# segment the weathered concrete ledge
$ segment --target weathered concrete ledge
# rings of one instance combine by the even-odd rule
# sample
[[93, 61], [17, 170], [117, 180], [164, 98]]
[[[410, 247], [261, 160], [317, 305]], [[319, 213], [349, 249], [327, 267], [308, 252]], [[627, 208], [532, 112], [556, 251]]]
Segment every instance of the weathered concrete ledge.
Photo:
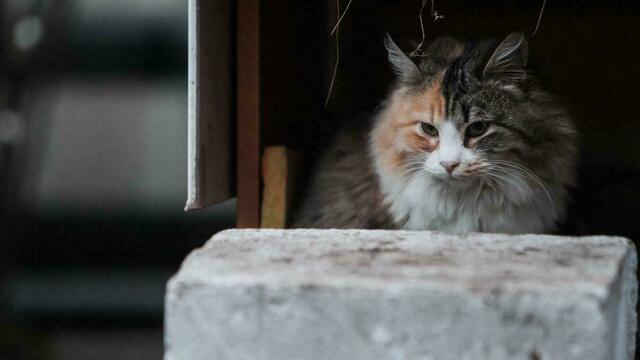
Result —
[[307, 230], [231, 230], [217, 234], [203, 248], [193, 252], [168, 284], [166, 303], [165, 360], [244, 359], [300, 360], [323, 359], [409, 359], [458, 360], [462, 359], [591, 360], [612, 360], [633, 359], [635, 348], [637, 285], [635, 248], [628, 239], [607, 237], [568, 238], [547, 236], [513, 236], [486, 234], [454, 236], [428, 232]]

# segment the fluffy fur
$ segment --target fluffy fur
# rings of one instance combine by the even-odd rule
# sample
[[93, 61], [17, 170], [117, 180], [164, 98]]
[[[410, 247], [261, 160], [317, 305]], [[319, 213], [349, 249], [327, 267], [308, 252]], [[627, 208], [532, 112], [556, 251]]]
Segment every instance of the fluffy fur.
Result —
[[564, 215], [567, 199], [567, 189], [574, 181], [576, 149], [576, 132], [567, 111], [549, 94], [540, 88], [527, 69], [528, 46], [524, 36], [514, 33], [499, 43], [489, 41], [476, 44], [464, 44], [450, 38], [437, 39], [415, 63], [388, 38], [386, 42], [390, 62], [397, 75], [396, 85], [368, 128], [346, 130], [339, 135], [320, 163], [306, 199], [293, 224], [297, 227], [332, 228], [399, 228], [415, 230], [438, 230], [450, 233], [474, 232], [531, 233], [552, 232]]

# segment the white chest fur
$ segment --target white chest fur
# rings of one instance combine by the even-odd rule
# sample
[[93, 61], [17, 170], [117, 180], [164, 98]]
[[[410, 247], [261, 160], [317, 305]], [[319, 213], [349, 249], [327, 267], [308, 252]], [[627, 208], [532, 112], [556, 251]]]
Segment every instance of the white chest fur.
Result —
[[454, 234], [472, 232], [521, 233], [539, 233], [554, 230], [559, 210], [553, 193], [549, 194], [542, 189], [531, 188], [526, 192], [507, 186], [498, 189], [477, 183], [473, 183], [466, 187], [454, 186], [447, 182], [434, 178], [425, 172], [417, 175], [408, 180], [391, 175], [379, 173], [383, 192], [391, 214], [396, 222], [403, 225], [404, 230], [436, 230]]

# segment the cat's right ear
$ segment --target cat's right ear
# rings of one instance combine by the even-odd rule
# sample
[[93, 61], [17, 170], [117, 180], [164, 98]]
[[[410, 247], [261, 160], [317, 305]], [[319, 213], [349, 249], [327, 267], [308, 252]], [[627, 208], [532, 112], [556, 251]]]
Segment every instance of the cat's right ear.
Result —
[[392, 66], [394, 71], [399, 77], [402, 82], [414, 82], [422, 78], [418, 67], [396, 44], [392, 39], [388, 33], [385, 38], [385, 46], [388, 52], [388, 59]]
[[526, 39], [522, 33], [510, 33], [498, 46], [488, 61], [483, 72], [483, 78], [495, 77], [501, 80], [513, 83], [519, 83], [525, 81], [527, 76], [528, 44]]

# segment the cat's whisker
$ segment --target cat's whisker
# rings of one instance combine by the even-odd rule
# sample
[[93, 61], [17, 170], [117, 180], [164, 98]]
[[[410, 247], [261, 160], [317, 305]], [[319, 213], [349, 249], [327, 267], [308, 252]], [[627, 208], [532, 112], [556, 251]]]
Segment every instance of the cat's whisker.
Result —
[[493, 189], [497, 190], [499, 186], [499, 185], [495, 180], [495, 179], [490, 176], [487, 176], [486, 179], [489, 185], [493, 187]]
[[[545, 194], [552, 208], [555, 217], [558, 215], [555, 203], [548, 190], [546, 187], [538, 177], [524, 166], [515, 166], [519, 164], [512, 163], [507, 165], [506, 163], [502, 163], [501, 166], [499, 165], [494, 166], [493, 170], [502, 171], [506, 175], [511, 175], [517, 178], [521, 177], [529, 180], [540, 187]], [[531, 189], [528, 183], [527, 186]], [[510, 165], [511, 168], [507, 167]]]
[[484, 177], [483, 175], [484, 179], [485, 177], [486, 183], [491, 190], [493, 190], [493, 191], [489, 193], [492, 195], [494, 203], [497, 204], [501, 204], [503, 200], [501, 195], [504, 194], [503, 186], [494, 178], [489, 176]]
[[409, 182], [418, 175], [422, 173], [421, 172], [420, 170], [417, 170], [411, 173], [407, 173], [409, 174], [404, 175], [405, 182], [407, 183]]
[[492, 166], [490, 171], [494, 173], [498, 173], [505, 176], [506, 179], [516, 181], [521, 184], [525, 186], [531, 190], [530, 184], [526, 180], [526, 176], [522, 172], [515, 170], [501, 167], [497, 166]]
[[421, 167], [415, 171], [411, 174], [405, 177], [405, 182], [408, 183], [409, 183], [419, 175], [423, 173], [422, 172], [423, 168]]
[[491, 190], [497, 191], [497, 190], [491, 182], [491, 179], [488, 177], [482, 175], [484, 174], [480, 174], [478, 177], [480, 181], [481, 184], [487, 187], [493, 189]]
[[[516, 190], [516, 194], [520, 197], [522, 201], [526, 200], [527, 196], [527, 191], [521, 185], [524, 183], [520, 182], [517, 183], [508, 177], [501, 175], [495, 174], [491, 174], [497, 184], [498, 183], [509, 184], [512, 188]], [[500, 190], [504, 192], [505, 190], [503, 186], [500, 186]]]
[[525, 166], [511, 161], [505, 160], [494, 160], [491, 162], [498, 164], [514, 167], [521, 169], [526, 172], [530, 174], [534, 177], [538, 179], [540, 178], [535, 174], [535, 173]]
[[409, 183], [414, 179], [420, 174], [420, 171], [417, 171], [415, 172], [406, 178], [405, 182], [408, 183]]
[[396, 163], [396, 167], [404, 171], [404, 170], [409, 169], [416, 167], [421, 167], [424, 165], [423, 162], [417, 159], [407, 159]]
[[483, 179], [489, 183], [492, 184], [492, 188], [497, 191], [499, 187], [500, 188], [499, 184], [491, 175], [491, 167], [490, 165], [486, 165], [479, 169], [478, 173], [480, 178]]
[[[542, 180], [535, 173], [525, 166], [514, 162], [503, 160], [495, 160], [494, 162], [497, 164], [502, 165], [507, 167], [516, 168], [520, 170], [521, 170], [529, 175], [534, 179], [539, 182], [542, 183]], [[542, 184], [540, 185], [543, 186]]]
[[400, 169], [401, 171], [403, 176], [407, 176], [411, 174], [415, 171], [423, 169], [424, 164], [422, 160], [414, 157], [412, 158], [405, 159], [401, 161], [400, 161], [396, 164]]
[[420, 170], [424, 168], [423, 167], [422, 165], [413, 165], [415, 166], [405, 168], [404, 171], [405, 172], [411, 172], [416, 170]]
[[425, 166], [421, 163], [417, 164], [417, 163], [413, 164], [408, 164], [405, 166], [401, 168], [402, 173], [407, 174], [405, 173], [410, 173], [414, 171], [423, 169], [424, 167]]
[[410, 167], [419, 165], [422, 166], [424, 162], [418, 159], [408, 159], [399, 162], [395, 165], [397, 166], [401, 169], [409, 168]]
[[411, 162], [407, 162], [398, 166], [401, 168], [404, 168], [416, 165], [422, 165], [424, 164], [420, 161], [415, 161]]
[[528, 197], [528, 192], [531, 192], [532, 190], [529, 184], [520, 177], [519, 174], [506, 171], [505, 169], [501, 169], [496, 167], [492, 167], [488, 173], [496, 179], [501, 181], [507, 183], [511, 184], [521, 194], [522, 200], [526, 200]]
[[417, 169], [421, 169], [425, 166], [421, 163], [419, 164], [407, 164], [406, 166], [399, 168], [402, 169], [400, 170], [404, 172], [408, 170]]
[[528, 178], [539, 185], [545, 193], [553, 209], [554, 215], [558, 215], [557, 214], [556, 206], [549, 191], [540, 178], [532, 171], [525, 166], [517, 163], [505, 160], [496, 160], [495, 163], [508, 167], [510, 166], [514, 169], [519, 169], [529, 176]]
[[418, 161], [418, 159], [413, 158], [409, 158], [398, 162], [397, 165], [402, 165], [404, 164]]

